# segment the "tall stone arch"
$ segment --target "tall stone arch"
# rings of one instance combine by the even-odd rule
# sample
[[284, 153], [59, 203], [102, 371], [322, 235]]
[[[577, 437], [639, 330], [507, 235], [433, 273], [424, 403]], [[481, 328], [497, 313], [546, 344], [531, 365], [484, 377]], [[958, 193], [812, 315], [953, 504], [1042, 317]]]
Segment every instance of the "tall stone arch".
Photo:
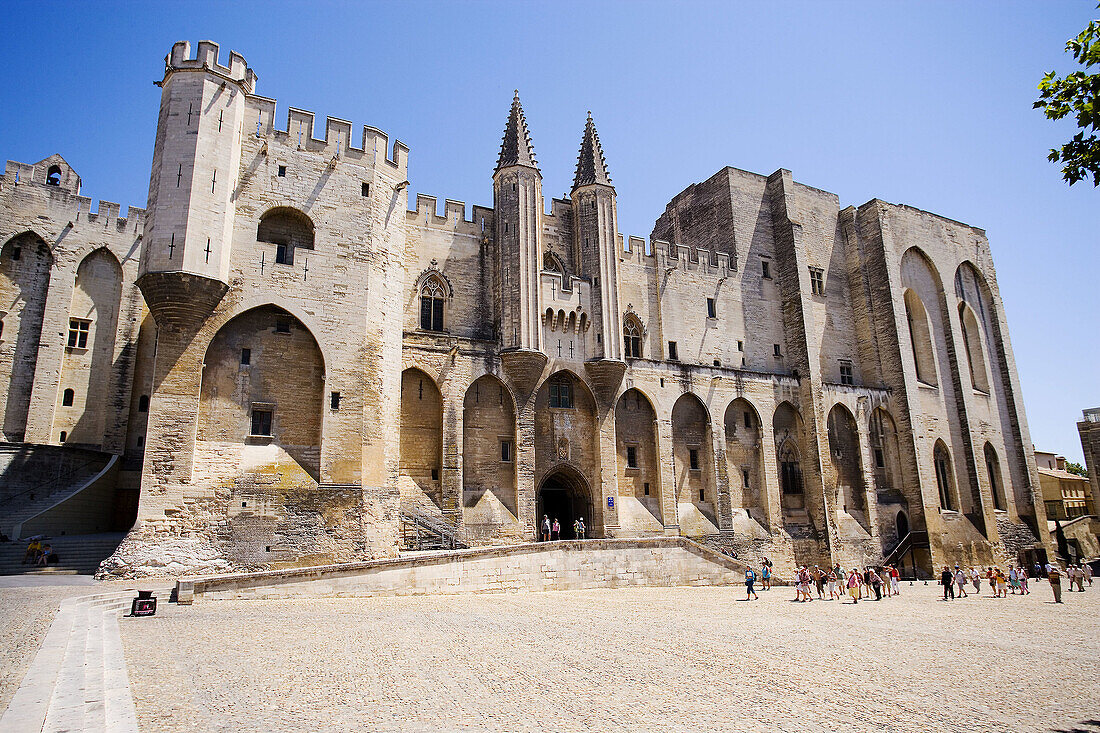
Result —
[[5, 388], [3, 431], [6, 440], [18, 442], [25, 439], [28, 414], [42, 332], [42, 324], [54, 258], [44, 240], [34, 232], [24, 232], [8, 240], [0, 250], [0, 384]]

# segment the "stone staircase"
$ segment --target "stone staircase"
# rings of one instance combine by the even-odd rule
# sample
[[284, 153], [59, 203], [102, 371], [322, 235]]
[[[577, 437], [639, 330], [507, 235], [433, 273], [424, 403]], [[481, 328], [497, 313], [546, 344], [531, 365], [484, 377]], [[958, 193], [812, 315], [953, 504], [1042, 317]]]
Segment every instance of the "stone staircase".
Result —
[[94, 574], [100, 563], [114, 552], [125, 536], [124, 532], [111, 534], [73, 535], [45, 538], [42, 542], [52, 544], [53, 551], [57, 553], [60, 561], [57, 565], [35, 566], [20, 564], [26, 550], [27, 542], [13, 542], [0, 544], [0, 575], [61, 574]]
[[[72, 498], [103, 480], [118, 463], [118, 457], [111, 454], [86, 452], [84, 459], [79, 461], [57, 459], [56, 468], [37, 465], [43, 460], [27, 461], [28, 468], [12, 464], [0, 479], [5, 483], [3, 498], [0, 502], [0, 530], [13, 539], [36, 534], [35, 528], [23, 525], [51, 510], [64, 515], [64, 505]], [[75, 523], [87, 523], [87, 508], [74, 504], [71, 510], [76, 513], [70, 519]]]
[[450, 524], [437, 510], [434, 514], [414, 504], [403, 502], [400, 511], [402, 534], [402, 549], [416, 551], [446, 549], [451, 550], [468, 548], [469, 544], [464, 532]]
[[136, 591], [123, 590], [67, 599], [63, 601], [44, 642], [0, 722], [0, 729], [6, 733], [26, 733], [74, 731], [136, 732], [138, 728], [136, 713], [131, 695], [118, 624], [119, 612], [129, 607]]

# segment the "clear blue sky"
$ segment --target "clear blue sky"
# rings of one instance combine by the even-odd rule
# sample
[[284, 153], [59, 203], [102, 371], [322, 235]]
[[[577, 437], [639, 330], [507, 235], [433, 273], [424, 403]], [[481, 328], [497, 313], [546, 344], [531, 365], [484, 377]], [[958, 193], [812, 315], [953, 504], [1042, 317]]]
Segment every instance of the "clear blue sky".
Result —
[[587, 109], [592, 109], [618, 194], [622, 232], [647, 236], [668, 200], [685, 187], [729, 165], [765, 174], [787, 167], [798, 181], [837, 193], [843, 206], [878, 198], [923, 208], [988, 230], [1034, 441], [1038, 447], [1082, 459], [1075, 423], [1084, 407], [1100, 406], [1100, 345], [1095, 288], [1100, 267], [1100, 191], [1085, 182], [1069, 188], [1045, 153], [1072, 135], [1072, 125], [1051, 123], [1031, 107], [1043, 71], [1071, 69], [1063, 44], [1099, 14], [1095, 2], [971, 2], [609, 3], [557, 2], [381, 3], [7, 3], [3, 46], [9, 69], [0, 79], [0, 157], [31, 163], [59, 151], [82, 175], [85, 195], [143, 207], [146, 200], [163, 58], [176, 40], [210, 39], [243, 54], [259, 76], [258, 93], [292, 106], [381, 128], [409, 145], [411, 190], [491, 206], [491, 175], [513, 89], [519, 87], [549, 196], [568, 191]]

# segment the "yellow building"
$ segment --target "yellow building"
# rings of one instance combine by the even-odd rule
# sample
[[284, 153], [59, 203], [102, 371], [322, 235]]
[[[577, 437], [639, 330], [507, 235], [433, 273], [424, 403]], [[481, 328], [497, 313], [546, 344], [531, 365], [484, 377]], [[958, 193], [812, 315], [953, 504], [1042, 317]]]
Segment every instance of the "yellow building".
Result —
[[1066, 459], [1053, 453], [1036, 451], [1035, 456], [1040, 478], [1040, 482], [1048, 520], [1065, 520], [1087, 515], [1096, 515], [1096, 510], [1089, 479], [1066, 471]]

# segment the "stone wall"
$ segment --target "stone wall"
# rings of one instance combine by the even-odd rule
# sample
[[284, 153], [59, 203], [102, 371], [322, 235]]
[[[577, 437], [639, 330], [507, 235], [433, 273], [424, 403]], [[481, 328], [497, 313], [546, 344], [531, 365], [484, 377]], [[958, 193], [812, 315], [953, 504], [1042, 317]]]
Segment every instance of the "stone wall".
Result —
[[196, 600], [295, 598], [300, 597], [338, 597], [568, 590], [640, 586], [725, 585], [744, 583], [744, 565], [688, 540], [667, 538], [627, 540], [567, 541], [465, 551], [404, 559], [249, 574], [181, 578], [177, 583], [177, 598], [182, 605]]

